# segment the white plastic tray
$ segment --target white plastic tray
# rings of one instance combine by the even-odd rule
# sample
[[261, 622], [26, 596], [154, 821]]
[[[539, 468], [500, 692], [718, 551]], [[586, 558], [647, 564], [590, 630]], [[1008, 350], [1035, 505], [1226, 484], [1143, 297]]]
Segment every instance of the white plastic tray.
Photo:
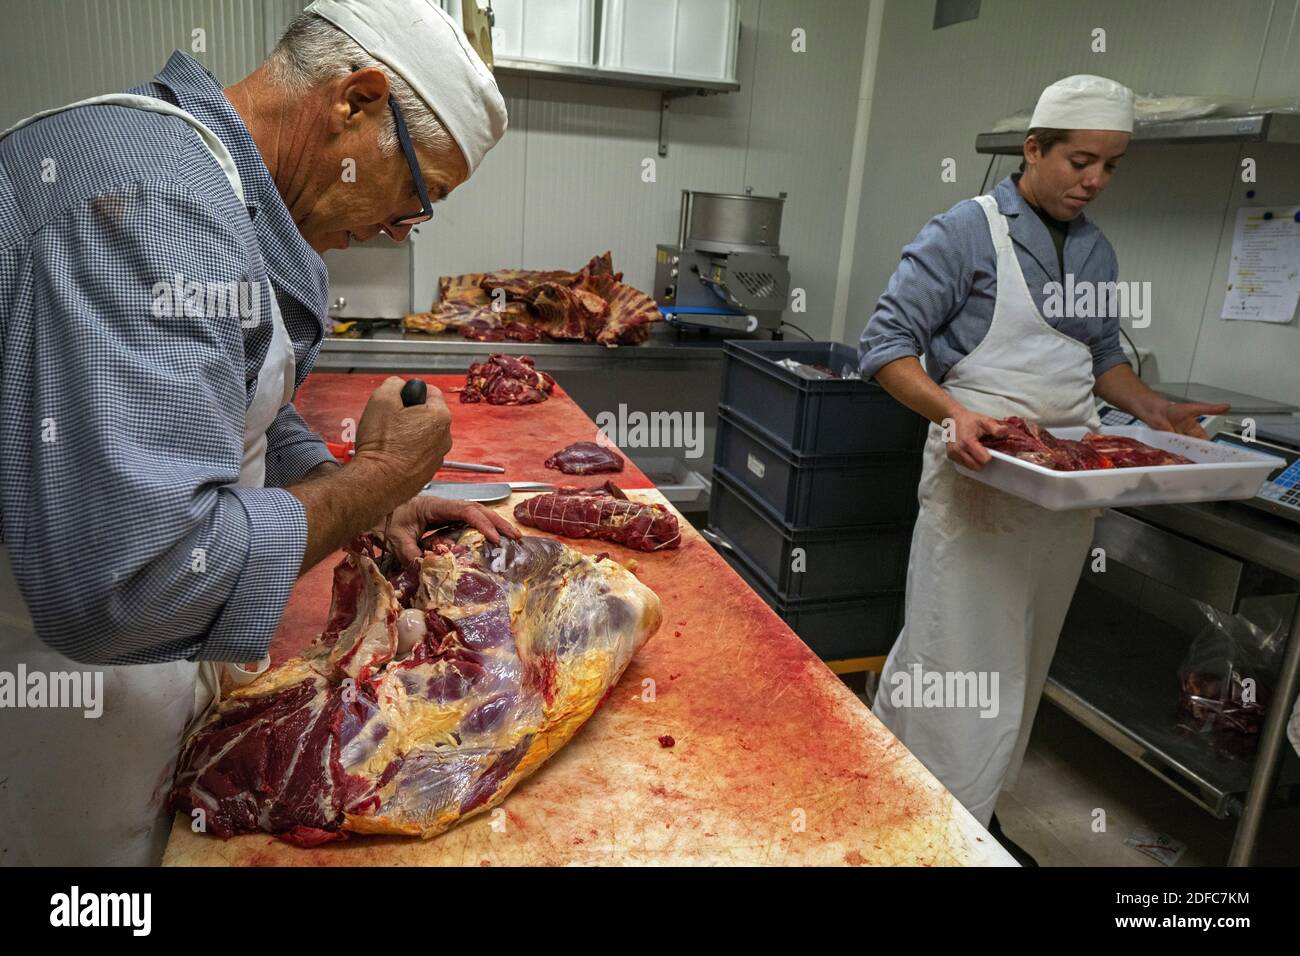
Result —
[[[1054, 511], [1222, 500], [1248, 499], [1256, 495], [1270, 472], [1286, 464], [1283, 458], [1137, 425], [1102, 427], [1101, 433], [1134, 438], [1156, 448], [1175, 452], [1193, 460], [1196, 464], [1106, 469], [1072, 472], [1055, 471], [991, 449], [993, 459], [978, 473], [954, 463], [959, 473]], [[1083, 427], [1047, 429], [1056, 437], [1078, 440], [1089, 431]]]

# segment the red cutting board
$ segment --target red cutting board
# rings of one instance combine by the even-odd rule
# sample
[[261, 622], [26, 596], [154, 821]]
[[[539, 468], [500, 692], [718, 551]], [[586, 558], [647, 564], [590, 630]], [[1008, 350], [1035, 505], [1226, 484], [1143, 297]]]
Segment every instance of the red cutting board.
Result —
[[[556, 450], [577, 441], [595, 441], [599, 431], [593, 422], [558, 386], [548, 401], [534, 405], [496, 406], [483, 403], [462, 404], [451, 389], [464, 386], [465, 375], [420, 375], [401, 378], [419, 378], [441, 391], [452, 416], [453, 447], [446, 457], [456, 461], [504, 466], [506, 473], [490, 475], [443, 469], [437, 474], [440, 481], [543, 481], [584, 486], [600, 484], [610, 477], [622, 488], [650, 488], [654, 485], [629, 459], [621, 475], [569, 476], [544, 467], [543, 462]], [[328, 441], [341, 441], [345, 420], [359, 421], [371, 392], [390, 376], [375, 374], [312, 373], [299, 391], [294, 402], [305, 419]]]
[[[509, 795], [496, 819], [484, 813], [431, 840], [361, 837], [304, 850], [260, 833], [223, 840], [191, 832], [187, 818], [177, 817], [163, 863], [170, 865], [599, 865], [646, 864], [923, 865], [1012, 864], [1004, 850], [732, 570], [683, 518], [680, 549], [645, 555], [603, 542], [563, 539], [586, 553], [606, 552], [629, 565], [662, 601], [663, 624], [633, 661], [615, 690], [570, 743]], [[560, 446], [593, 436], [596, 427], [560, 389], [539, 407], [462, 406], [449, 395], [455, 438], [453, 458], [504, 464], [512, 480], [554, 479], [539, 462]], [[307, 423], [336, 439], [341, 418], [359, 415], [365, 398], [384, 375], [312, 374], [298, 396]], [[298, 582], [272, 649], [276, 660], [299, 652], [323, 627], [330, 599], [331, 557]], [[630, 463], [619, 480], [637, 500], [668, 503]], [[459, 376], [432, 376], [425, 380], [444, 389], [464, 380]], [[495, 508], [509, 517], [519, 495]]]

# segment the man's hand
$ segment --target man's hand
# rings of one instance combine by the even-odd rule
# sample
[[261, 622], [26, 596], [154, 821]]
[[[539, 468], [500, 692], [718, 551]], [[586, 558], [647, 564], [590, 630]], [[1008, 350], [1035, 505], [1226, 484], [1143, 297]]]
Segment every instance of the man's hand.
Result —
[[387, 477], [386, 483], [394, 501], [402, 502], [415, 496], [438, 468], [451, 447], [450, 414], [440, 392], [429, 386], [427, 401], [422, 405], [403, 407], [400, 393], [405, 381], [394, 376], [387, 379], [373, 392], [357, 428], [353, 462], [370, 464]]
[[[393, 511], [388, 530], [388, 544], [404, 565], [419, 557], [421, 553], [418, 538], [429, 524], [462, 522], [479, 531], [493, 544], [499, 543], [501, 533], [513, 539], [521, 538], [519, 530], [506, 518], [478, 503], [452, 500], [429, 496], [413, 498]], [[372, 530], [383, 533], [382, 525]]]
[[1207, 439], [1208, 435], [1197, 420], [1202, 415], [1217, 415], [1227, 413], [1232, 406], [1225, 404], [1183, 403], [1168, 402], [1162, 410], [1158, 410], [1143, 420], [1151, 427], [1158, 430], [1174, 432], [1201, 439]]
[[[974, 471], [981, 471], [992, 457], [988, 450], [980, 441], [982, 435], [1000, 436], [1006, 433], [1006, 426], [994, 418], [974, 412], [962, 406], [955, 406], [945, 418], [951, 420], [953, 440], [947, 443], [946, 454], [949, 459]], [[947, 420], [940, 422], [940, 427], [947, 429]]]
[[284, 489], [301, 501], [307, 517], [307, 539], [300, 571], [304, 572], [386, 514], [413, 498], [438, 468], [451, 446], [450, 414], [438, 390], [430, 388], [424, 404], [404, 408], [401, 398], [404, 379], [390, 376], [372, 394], [358, 427], [353, 458], [341, 468], [323, 462], [307, 479]]

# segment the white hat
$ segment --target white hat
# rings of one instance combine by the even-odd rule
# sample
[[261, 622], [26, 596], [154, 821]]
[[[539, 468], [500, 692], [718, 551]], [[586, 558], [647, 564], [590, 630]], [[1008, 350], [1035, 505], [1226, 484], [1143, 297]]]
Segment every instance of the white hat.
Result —
[[316, 0], [305, 9], [331, 23], [354, 39], [365, 51], [397, 73], [435, 113], [460, 148], [472, 174], [484, 156], [501, 138], [507, 127], [507, 111], [494, 78], [454, 21], [431, 0]]
[[1030, 128], [1089, 129], [1132, 132], [1134, 117], [1134, 94], [1129, 88], [1112, 80], [1098, 76], [1079, 74], [1062, 79], [1044, 89], [1038, 101], [1030, 121]]

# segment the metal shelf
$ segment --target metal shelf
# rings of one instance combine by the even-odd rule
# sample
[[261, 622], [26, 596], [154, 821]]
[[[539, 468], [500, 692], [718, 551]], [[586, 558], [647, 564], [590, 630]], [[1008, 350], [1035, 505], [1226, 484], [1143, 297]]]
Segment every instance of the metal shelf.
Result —
[[[1248, 753], [1235, 754], [1214, 750], [1207, 739], [1177, 727], [1178, 669], [1192, 637], [1153, 616], [1086, 583], [1081, 583], [1063, 628], [1045, 692], [1048, 699], [1171, 786], [1220, 818], [1240, 813], [1242, 800], [1250, 785], [1256, 755]], [[1280, 779], [1283, 789], [1293, 789], [1300, 780], [1294, 761], [1289, 761]]]
[[704, 95], [737, 92], [741, 88], [738, 82], [703, 79], [605, 69], [593, 67], [506, 58], [497, 58], [492, 69], [499, 75], [538, 79], [559, 80], [648, 90], [660, 93], [660, 113], [658, 137], [658, 156], [668, 156], [668, 116], [672, 99], [693, 95]]
[[492, 71], [501, 75], [540, 79], [566, 80], [594, 84], [630, 87], [657, 91], [669, 96], [703, 95], [736, 92], [740, 89], [739, 83], [733, 82], [603, 69], [593, 67], [496, 57]]
[[[1249, 142], [1300, 144], [1300, 113], [1261, 113], [1240, 116], [1206, 117], [1186, 120], [1143, 122], [1136, 124], [1132, 138], [1133, 143], [1160, 144], [1187, 144]], [[1021, 155], [1025, 135], [1024, 131], [979, 134], [976, 138], [976, 152], [983, 154]]]
[[694, 370], [704, 375], [721, 368], [722, 346], [718, 340], [687, 338], [657, 323], [648, 340], [642, 344], [609, 348], [595, 343], [565, 342], [524, 343], [471, 341], [451, 332], [432, 335], [389, 329], [377, 331], [365, 338], [344, 338], [326, 337], [316, 362], [316, 369], [335, 371], [463, 372], [469, 364], [494, 353], [534, 356], [541, 367], [550, 372], [589, 371], [629, 371], [646, 372]]

